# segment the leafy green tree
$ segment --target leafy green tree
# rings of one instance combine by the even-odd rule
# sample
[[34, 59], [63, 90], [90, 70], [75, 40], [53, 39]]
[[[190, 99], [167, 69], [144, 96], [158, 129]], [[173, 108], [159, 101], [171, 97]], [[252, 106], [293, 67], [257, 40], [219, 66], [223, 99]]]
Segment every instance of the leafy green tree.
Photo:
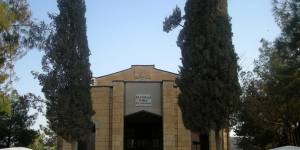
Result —
[[38, 33], [31, 30], [30, 26], [32, 23], [30, 19], [31, 14], [26, 0], [0, 0], [0, 69], [0, 136], [0, 147], [19, 146], [25, 146], [31, 143], [32, 139], [36, 133], [34, 130], [28, 129], [32, 124], [34, 120], [34, 115], [29, 115], [28, 112], [29, 108], [32, 103], [26, 100], [33, 98], [32, 96], [19, 96], [15, 90], [11, 94], [12, 89], [8, 86], [13, 82], [14, 73], [13, 69], [15, 61], [22, 57], [27, 51], [29, 47], [28, 44], [32, 42], [27, 41], [30, 39], [34, 40], [30, 35], [29, 31], [32, 33]]
[[84, 0], [57, 0], [59, 12], [58, 16], [52, 16], [55, 29], [49, 36], [46, 43], [44, 56], [42, 62], [44, 74], [39, 74], [38, 78], [42, 87], [42, 91], [45, 95], [46, 99], [47, 109], [46, 116], [49, 121], [49, 127], [58, 135], [69, 141], [78, 140], [86, 140], [92, 126], [91, 118], [92, 112], [90, 93], [90, 85], [91, 75], [89, 59], [90, 52], [88, 46], [86, 33], [85, 4]]
[[[300, 0], [273, 0], [274, 14], [278, 24], [282, 31], [281, 35], [273, 42], [262, 41], [261, 55], [256, 63], [253, 82], [260, 83], [259, 86], [246, 86], [245, 96], [243, 99], [243, 107], [248, 107], [241, 112], [239, 117], [240, 123], [237, 129], [238, 135], [242, 137], [239, 144], [242, 148], [245, 144], [258, 147], [257, 149], [265, 149], [285, 145], [300, 145], [300, 134], [299, 130], [300, 114], [300, 97], [299, 93], [300, 85], [300, 74], [299, 70], [300, 58], [300, 44], [299, 46], [300, 36], [299, 32], [300, 24]], [[249, 127], [252, 127], [251, 130], [260, 131], [264, 131], [268, 130], [268, 132], [263, 132], [257, 133], [251, 132]], [[250, 94], [255, 93], [262, 93], [258, 96], [254, 97]], [[242, 117], [248, 114], [252, 114], [251, 117]], [[253, 126], [257, 124], [263, 124], [263, 126]], [[252, 88], [252, 93], [248, 91]], [[254, 105], [250, 107], [249, 103]], [[272, 135], [268, 135], [271, 131]], [[262, 139], [261, 137], [266, 137]]]
[[168, 32], [175, 27], [179, 25], [180, 17], [185, 21], [182, 29], [178, 37], [177, 45], [181, 48], [182, 58], [182, 65], [180, 68], [180, 75], [176, 82], [181, 90], [179, 97], [179, 105], [181, 109], [185, 126], [195, 132], [200, 133], [208, 133], [212, 130], [217, 131], [224, 128], [229, 128], [232, 115], [236, 112], [240, 93], [240, 86], [238, 80], [238, 72], [237, 57], [232, 44], [232, 36], [230, 20], [227, 11], [227, 0], [187, 0], [185, 7], [185, 14], [182, 18], [177, 7], [173, 14], [167, 18], [164, 23], [164, 31]]
[[[264, 89], [264, 82], [261, 80], [257, 80], [256, 73], [248, 72], [247, 73], [243, 72], [242, 75], [242, 81], [243, 85], [242, 87], [243, 91], [240, 112], [237, 116], [239, 121], [239, 122], [235, 128], [235, 133], [239, 136], [238, 143], [239, 147], [245, 150], [254, 150], [269, 149], [278, 146], [281, 139], [276, 129], [279, 129], [277, 125], [278, 123], [278, 112], [277, 107], [274, 107], [273, 101], [266, 96]], [[262, 56], [260, 58], [261, 61], [266, 60], [266, 57]]]
[[0, 83], [2, 88], [6, 88], [2, 85], [4, 85], [8, 78], [12, 78], [13, 65], [15, 61], [24, 55], [27, 51], [26, 46], [26, 40], [28, 36], [27, 32], [29, 31], [30, 17], [30, 13], [27, 2], [26, 0], [0, 0], [0, 15], [1, 13], [0, 20]]
[[0, 0], [0, 53], [0, 87], [2, 92], [4, 93], [9, 89], [8, 85], [10, 85], [14, 78], [14, 63], [23, 56], [31, 49], [34, 47], [42, 48], [44, 45], [45, 38], [51, 29], [44, 22], [36, 23], [31, 20], [31, 15], [27, 0]]
[[283, 144], [296, 145], [300, 145], [300, 137], [299, 132], [295, 135], [295, 128], [299, 127], [300, 117], [300, 96], [298, 91], [300, 87], [300, 70], [299, 72], [300, 64], [300, 44], [299, 46], [300, 39], [300, 0], [273, 0], [274, 11], [274, 15], [280, 28], [282, 32], [280, 36], [271, 44], [270, 43], [269, 48], [273, 50], [269, 57], [268, 65], [269, 69], [268, 72], [263, 73], [262, 76], [265, 80], [265, 89], [266, 93], [270, 96], [278, 108], [279, 115], [278, 119], [281, 121], [282, 139], [286, 142]]
[[32, 142], [36, 135], [36, 131], [29, 129], [33, 123], [36, 115], [28, 114], [29, 109], [36, 108], [40, 112], [42, 108], [41, 99], [31, 94], [19, 96], [16, 91], [12, 89], [11, 85], [14, 79], [14, 63], [23, 56], [24, 56], [29, 49], [43, 45], [42, 41], [44, 38], [45, 28], [46, 26], [43, 22], [39, 25], [32, 22], [30, 17], [31, 15], [28, 4], [26, 0], [0, 0], [0, 72], [0, 147], [19, 146], [27, 146]]
[[29, 110], [31, 105], [31, 102], [33, 97], [27, 96], [19, 96], [17, 92], [13, 91], [11, 95], [9, 96], [10, 100], [11, 110], [10, 114], [0, 114], [0, 148], [2, 148], [14, 146], [27, 146], [31, 144], [35, 138], [36, 134], [38, 133], [34, 130], [29, 128], [33, 125], [36, 117], [36, 114], [29, 114]]

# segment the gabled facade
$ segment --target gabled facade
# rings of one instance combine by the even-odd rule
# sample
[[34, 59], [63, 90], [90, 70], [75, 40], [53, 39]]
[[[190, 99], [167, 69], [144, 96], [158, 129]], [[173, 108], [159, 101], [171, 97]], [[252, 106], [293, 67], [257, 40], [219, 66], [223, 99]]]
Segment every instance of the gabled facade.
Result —
[[[93, 109], [95, 113], [93, 119], [95, 126], [95, 132], [91, 139], [93, 146], [89, 149], [102, 150], [200, 150], [198, 135], [192, 133], [184, 127], [180, 109], [177, 103], [177, 97], [179, 90], [175, 83], [177, 74], [155, 68], [154, 65], [132, 65], [131, 68], [104, 76], [93, 78], [93, 83], [91, 91]], [[63, 141], [59, 146], [64, 150], [73, 150], [79, 147], [78, 143], [73, 144]], [[207, 138], [207, 145], [211, 150], [215, 149], [215, 134], [211, 133]], [[228, 131], [217, 134], [222, 139], [222, 144], [225, 149], [228, 149]]]

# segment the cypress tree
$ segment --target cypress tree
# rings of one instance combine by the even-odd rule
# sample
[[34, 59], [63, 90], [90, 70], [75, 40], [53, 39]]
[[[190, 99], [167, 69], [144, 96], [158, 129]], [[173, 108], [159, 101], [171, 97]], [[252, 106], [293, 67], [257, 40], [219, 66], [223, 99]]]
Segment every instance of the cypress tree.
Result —
[[[236, 111], [239, 99], [240, 91], [240, 86], [238, 80], [238, 71], [237, 58], [232, 41], [232, 36], [230, 20], [227, 11], [227, 0], [187, 0], [185, 7], [185, 16], [181, 17], [185, 20], [182, 30], [180, 32], [177, 43], [181, 49], [182, 59], [182, 65], [180, 68], [180, 76], [176, 81], [182, 93], [179, 96], [179, 105], [182, 111], [183, 120], [186, 128], [198, 133], [208, 133], [212, 130], [218, 131], [221, 129], [229, 127], [232, 114]], [[166, 19], [164, 23], [164, 30], [167, 31], [174, 28], [174, 26], [179, 25], [178, 22], [171, 20], [176, 20], [173, 15]], [[174, 9], [178, 12], [172, 14], [179, 15], [178, 9]]]
[[85, 13], [86, 9], [84, 0], [57, 0], [59, 12], [58, 16], [53, 16], [53, 19], [55, 30], [49, 35], [45, 49], [45, 54], [42, 60], [44, 74], [39, 74], [38, 77], [42, 86], [42, 92], [44, 93], [47, 100], [47, 109], [46, 116], [49, 121], [49, 127], [53, 130], [60, 136], [69, 141], [76, 140], [86, 140], [91, 127], [92, 127], [91, 119], [92, 111], [90, 93], [90, 83], [91, 75], [89, 59], [90, 52], [88, 46], [86, 31], [86, 24]]

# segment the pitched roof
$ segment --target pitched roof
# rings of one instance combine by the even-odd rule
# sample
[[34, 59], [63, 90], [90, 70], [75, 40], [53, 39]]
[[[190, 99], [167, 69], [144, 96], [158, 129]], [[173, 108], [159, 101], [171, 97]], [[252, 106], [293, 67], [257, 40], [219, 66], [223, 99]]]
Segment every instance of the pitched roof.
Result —
[[174, 81], [178, 75], [178, 74], [163, 70], [155, 68], [155, 66], [153, 65], [132, 65], [131, 68], [130, 68], [112, 73], [107, 75], [102, 76], [93, 78], [95, 83], [94, 85], [97, 86], [110, 85], [111, 82], [116, 81], [158, 81], [169, 80]]

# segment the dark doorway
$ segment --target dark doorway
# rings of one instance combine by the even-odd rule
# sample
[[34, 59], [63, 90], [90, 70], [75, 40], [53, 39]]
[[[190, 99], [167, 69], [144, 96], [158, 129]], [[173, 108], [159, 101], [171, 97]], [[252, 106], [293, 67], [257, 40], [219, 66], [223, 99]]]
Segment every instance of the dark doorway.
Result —
[[201, 146], [200, 150], [209, 150], [209, 134], [201, 134], [200, 137], [200, 146]]
[[125, 117], [124, 128], [124, 150], [163, 150], [162, 141], [163, 136], [162, 131], [162, 117], [158, 115], [154, 114], [145, 111], [141, 111]]
[[209, 135], [207, 134], [192, 133], [192, 150], [209, 150]]

